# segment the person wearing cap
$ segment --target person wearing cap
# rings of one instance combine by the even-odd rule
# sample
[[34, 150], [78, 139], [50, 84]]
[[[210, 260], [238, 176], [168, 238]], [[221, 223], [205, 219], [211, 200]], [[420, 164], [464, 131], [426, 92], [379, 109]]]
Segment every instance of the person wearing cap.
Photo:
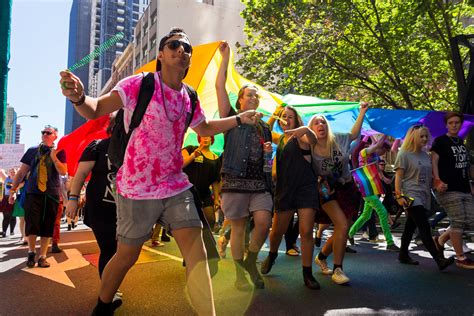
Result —
[[[182, 169], [183, 159], [181, 152], [187, 118], [191, 111], [191, 100], [182, 82], [189, 69], [193, 50], [188, 36], [182, 29], [174, 28], [160, 40], [155, 76], [155, 91], [141, 123], [132, 133], [124, 157], [123, 165], [118, 170], [116, 179], [117, 201], [117, 252], [108, 263], [103, 271], [98, 302], [92, 314], [108, 315], [113, 314], [112, 299], [128, 271], [136, 262], [144, 242], [150, 239], [153, 225], [158, 222], [173, 234], [186, 263], [187, 287], [191, 303], [198, 314], [214, 315], [215, 311], [209, 270], [202, 235], [202, 225], [190, 190], [191, 184]], [[142, 81], [143, 75], [134, 75], [121, 80], [111, 92], [98, 98], [85, 96], [83, 85], [79, 78], [68, 71], [62, 71], [60, 81], [63, 95], [71, 100], [79, 114], [88, 119], [94, 119], [123, 108], [124, 112], [124, 124], [127, 129], [137, 102], [137, 97]], [[262, 116], [253, 110], [223, 119], [207, 120], [198, 101], [190, 125], [195, 132], [202, 136], [210, 136], [232, 128], [240, 124], [254, 124]]]
[[31, 268], [35, 266], [36, 252], [35, 247], [37, 236], [40, 236], [40, 247], [37, 265], [42, 268], [46, 268], [50, 266], [46, 259], [47, 250], [49, 245], [50, 239], [53, 236], [54, 226], [58, 209], [60, 184], [60, 175], [65, 175], [67, 172], [66, 155], [63, 150], [57, 152], [55, 148], [54, 143], [57, 138], [57, 128], [47, 124], [41, 132], [42, 138], [41, 143], [37, 146], [32, 147], [27, 150], [21, 159], [21, 165], [13, 180], [12, 187], [10, 191], [9, 203], [14, 204], [18, 187], [29, 172], [28, 182], [25, 191], [26, 197], [24, 205], [25, 215], [25, 233], [28, 239], [28, 249], [27, 266]]

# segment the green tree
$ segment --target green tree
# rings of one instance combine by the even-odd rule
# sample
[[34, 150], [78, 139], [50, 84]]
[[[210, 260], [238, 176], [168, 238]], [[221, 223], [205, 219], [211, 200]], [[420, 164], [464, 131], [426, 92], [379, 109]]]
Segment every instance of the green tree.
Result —
[[294, 93], [346, 100], [367, 100], [376, 106], [400, 109], [420, 109], [441, 110], [457, 108], [456, 84], [449, 39], [455, 35], [472, 33], [473, 28], [464, 27], [462, 22], [473, 15], [472, 1], [420, 0], [315, 0], [311, 1], [297, 0], [242, 0], [246, 7], [241, 14], [245, 20], [246, 44], [239, 47], [239, 52], [243, 57], [237, 62], [247, 77], [280, 93]]

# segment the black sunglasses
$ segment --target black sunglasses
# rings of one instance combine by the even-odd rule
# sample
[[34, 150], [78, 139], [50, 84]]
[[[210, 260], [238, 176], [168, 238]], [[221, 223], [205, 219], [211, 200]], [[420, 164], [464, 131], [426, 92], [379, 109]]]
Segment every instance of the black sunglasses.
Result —
[[52, 135], [53, 133], [49, 131], [41, 131], [41, 134], [44, 135]]
[[177, 49], [181, 46], [183, 46], [184, 51], [189, 54], [193, 53], [192, 52], [192, 46], [189, 44], [183, 41], [177, 40], [172, 40], [165, 43], [164, 46], [166, 46], [172, 50], [176, 50]]

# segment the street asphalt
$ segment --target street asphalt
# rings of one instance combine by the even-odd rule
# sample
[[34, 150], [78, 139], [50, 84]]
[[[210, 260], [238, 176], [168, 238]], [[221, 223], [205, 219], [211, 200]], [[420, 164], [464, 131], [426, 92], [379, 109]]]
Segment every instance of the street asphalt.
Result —
[[[420, 266], [409, 266], [398, 263], [396, 253], [384, 251], [385, 244], [374, 244], [363, 240], [357, 235], [356, 254], [346, 254], [344, 270], [351, 280], [348, 286], [335, 285], [330, 278], [319, 273], [318, 267], [313, 263], [314, 274], [321, 285], [321, 290], [310, 290], [303, 285], [300, 257], [285, 256], [283, 244], [276, 263], [270, 273], [265, 277], [265, 289], [239, 293], [234, 287], [234, 268], [229, 248], [226, 257], [219, 262], [219, 273], [212, 279], [217, 315], [443, 315], [474, 315], [474, 270], [467, 270], [452, 266], [440, 273], [435, 264], [423, 247], [413, 244], [412, 257], [420, 262]], [[0, 239], [0, 315], [90, 315], [97, 299], [99, 280], [96, 264], [98, 253], [98, 248], [92, 232], [83, 225], [79, 225], [75, 230], [69, 231], [62, 227], [60, 246], [65, 250], [58, 254], [49, 253], [47, 257], [52, 266], [46, 269], [38, 268], [28, 269], [25, 264], [27, 248], [19, 243], [19, 234]], [[131, 269], [120, 288], [123, 293], [123, 305], [116, 311], [116, 315], [194, 315], [185, 293], [185, 276], [179, 252], [173, 240], [162, 247], [152, 248], [147, 241], [137, 264]], [[264, 245], [258, 261], [263, 261], [269, 249]], [[394, 233], [396, 244], [400, 243], [400, 231]], [[452, 255], [453, 251], [445, 251], [446, 256]], [[468, 243], [469, 248], [474, 249], [474, 243]]]

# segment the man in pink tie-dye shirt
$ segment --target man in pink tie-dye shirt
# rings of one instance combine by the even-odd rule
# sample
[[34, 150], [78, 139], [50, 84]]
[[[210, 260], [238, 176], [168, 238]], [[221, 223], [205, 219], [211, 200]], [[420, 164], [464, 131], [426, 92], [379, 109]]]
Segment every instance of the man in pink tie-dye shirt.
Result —
[[[188, 292], [193, 306], [198, 314], [214, 315], [215, 313], [209, 270], [206, 261], [206, 254], [201, 233], [201, 224], [190, 190], [191, 185], [182, 170], [182, 159], [181, 150], [185, 131], [186, 117], [191, 113], [191, 101], [182, 82], [188, 71], [193, 48], [186, 33], [181, 29], [174, 28], [161, 39], [157, 59], [157, 71], [155, 75], [155, 91], [141, 123], [132, 133], [124, 158], [124, 162], [117, 175], [117, 224], [118, 246], [117, 253], [109, 262], [103, 272], [98, 302], [94, 310], [94, 314], [112, 314], [114, 309], [112, 300], [125, 275], [137, 260], [143, 243], [151, 237], [152, 227], [157, 221], [172, 232], [186, 262]], [[123, 108], [125, 128], [129, 125], [133, 111], [136, 106], [138, 93], [143, 75], [138, 75], [125, 78], [109, 93], [96, 99], [84, 95], [83, 85], [78, 77], [67, 71], [62, 71], [60, 80], [63, 94], [71, 100], [79, 114], [91, 120]], [[223, 132], [242, 124], [255, 124], [262, 115], [253, 110], [244, 112], [234, 116], [216, 120], [207, 120], [198, 102], [190, 125], [199, 135], [208, 136]]]

